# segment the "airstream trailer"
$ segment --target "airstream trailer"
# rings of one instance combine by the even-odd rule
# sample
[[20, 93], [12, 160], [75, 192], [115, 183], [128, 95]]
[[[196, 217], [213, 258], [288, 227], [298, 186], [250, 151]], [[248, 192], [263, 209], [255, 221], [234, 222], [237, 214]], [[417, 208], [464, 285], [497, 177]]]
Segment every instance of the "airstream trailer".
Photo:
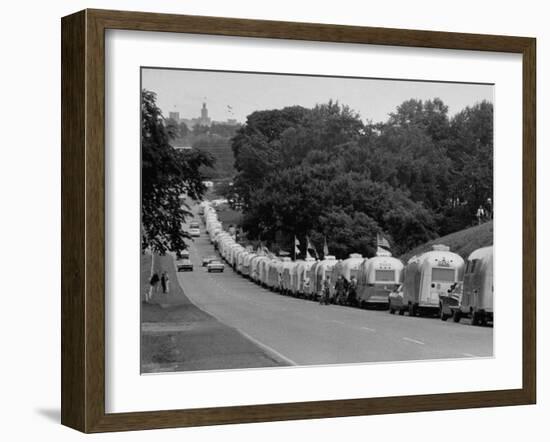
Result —
[[264, 255], [257, 255], [251, 260], [250, 269], [250, 276], [252, 280], [259, 284], [261, 284], [260, 273], [261, 273], [260, 269], [263, 259], [267, 257]]
[[276, 258], [272, 258], [268, 266], [268, 272], [266, 284], [268, 288], [277, 292], [280, 288], [281, 280], [281, 276], [283, 268], [283, 260]]
[[408, 262], [404, 272], [403, 289], [403, 309], [408, 309], [409, 315], [414, 316], [418, 313], [428, 311], [439, 313], [441, 295], [445, 297], [455, 284], [463, 279], [464, 261], [458, 254], [451, 252], [448, 246], [440, 245], [434, 245], [432, 250], [421, 255], [412, 257]]
[[320, 297], [325, 279], [329, 278], [331, 287], [334, 283], [332, 275], [333, 270], [338, 261], [337, 261], [335, 256], [331, 255], [327, 255], [316, 267], [315, 272], [315, 281], [314, 283], [315, 287], [313, 295], [315, 297], [312, 299], [316, 300]]
[[389, 251], [381, 250], [374, 257], [363, 260], [359, 267], [357, 279], [357, 301], [361, 307], [387, 307], [389, 304], [389, 295], [402, 280], [403, 263], [398, 259], [393, 257]]
[[317, 262], [313, 257], [308, 257], [303, 261], [298, 261], [298, 264], [296, 270], [297, 275], [296, 276], [297, 279], [296, 284], [296, 296], [306, 296], [306, 291], [311, 284], [310, 278], [310, 274], [311, 267]]
[[243, 261], [241, 267], [241, 274], [246, 277], [251, 277], [252, 271], [252, 265], [253, 259], [257, 257], [257, 255], [253, 252], [249, 252], [243, 255]]
[[298, 288], [299, 284], [298, 271], [301, 260], [297, 261], [295, 261], [289, 271], [289, 281], [288, 294], [292, 296], [298, 296]]
[[229, 260], [231, 266], [235, 269], [237, 268], [238, 255], [243, 252], [245, 251], [244, 247], [237, 243], [232, 247], [231, 246]]
[[235, 267], [236, 271], [240, 274], [243, 274], [243, 269], [245, 258], [249, 253], [245, 248], [242, 248], [236, 252], [235, 255]]
[[295, 274], [295, 270], [297, 266], [297, 263], [292, 261], [289, 257], [283, 257], [283, 263], [281, 277], [281, 293], [288, 295], [292, 294], [292, 274]]
[[226, 261], [231, 267], [232, 265], [232, 251], [237, 245], [233, 239], [232, 237], [225, 245], [223, 254]]
[[228, 261], [228, 256], [230, 247], [235, 244], [234, 240], [230, 237], [228, 236], [223, 238], [219, 244], [219, 251], [221, 255], [224, 260]]
[[469, 255], [465, 269], [462, 291], [462, 298], [458, 307], [453, 309], [453, 319], [457, 322], [464, 316], [470, 316], [472, 325], [484, 325], [489, 321], [493, 321], [493, 246], [481, 248], [476, 250]]
[[258, 280], [261, 285], [265, 287], [267, 285], [269, 266], [271, 260], [268, 256], [263, 256], [261, 260], [260, 259], [258, 268], [259, 272], [259, 275]]
[[[360, 265], [363, 263], [364, 259], [361, 254], [353, 253], [352, 252], [346, 260], [338, 261], [334, 268], [332, 274], [333, 284], [337, 279], [340, 275], [348, 282], [350, 282], [353, 275], [357, 280]], [[331, 296], [335, 296], [335, 290], [334, 285], [331, 285]]]
[[316, 299], [317, 295], [316, 288], [316, 279], [317, 269], [320, 265], [321, 261], [315, 261], [307, 270], [304, 278], [303, 291], [305, 298], [310, 299]]

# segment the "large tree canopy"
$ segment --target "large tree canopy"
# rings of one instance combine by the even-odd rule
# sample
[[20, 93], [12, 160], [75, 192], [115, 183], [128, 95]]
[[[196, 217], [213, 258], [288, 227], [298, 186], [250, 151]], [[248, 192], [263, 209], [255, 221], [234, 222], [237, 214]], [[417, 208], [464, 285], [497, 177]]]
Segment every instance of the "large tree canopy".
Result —
[[203, 178], [198, 169], [202, 166], [212, 166], [212, 159], [208, 154], [195, 150], [174, 149], [170, 143], [175, 136], [173, 125], [167, 124], [156, 104], [156, 95], [152, 92], [143, 89], [141, 107], [142, 123], [141, 127], [142, 181], [142, 202], [141, 213], [142, 249], [148, 248], [157, 253], [164, 254], [169, 251], [178, 253], [186, 248], [185, 239], [191, 236], [181, 227], [190, 213], [182, 198], [200, 199], [204, 192]]
[[294, 107], [252, 113], [233, 139], [232, 145], [237, 173], [231, 191], [231, 201], [240, 203], [244, 213], [243, 226], [251, 238], [272, 242], [291, 250], [294, 236], [303, 237], [307, 235], [319, 248], [327, 238], [330, 252], [343, 259], [349, 252], [374, 253], [377, 234], [382, 234], [389, 240], [396, 253], [401, 253], [434, 237], [467, 227], [476, 221], [476, 210], [481, 206], [490, 214], [492, 191], [492, 103], [484, 102], [468, 108], [449, 119], [447, 106], [437, 98], [433, 100], [409, 100], [401, 104], [385, 123], [366, 124], [348, 107], [332, 102], [309, 109]]

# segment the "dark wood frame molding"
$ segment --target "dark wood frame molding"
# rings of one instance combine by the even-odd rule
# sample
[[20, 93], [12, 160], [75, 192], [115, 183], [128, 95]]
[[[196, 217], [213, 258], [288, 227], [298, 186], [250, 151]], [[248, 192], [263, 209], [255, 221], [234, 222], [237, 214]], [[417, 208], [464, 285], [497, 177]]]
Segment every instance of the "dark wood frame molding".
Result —
[[[62, 406], [61, 419], [63, 424], [84, 432], [97, 432], [333, 417], [528, 404], [536, 402], [536, 82], [536, 42], [533, 38], [286, 22], [100, 10], [85, 10], [62, 18], [62, 303]], [[523, 385], [521, 389], [293, 403], [109, 414], [105, 413], [105, 302], [104, 298], [105, 202], [105, 99], [105, 29], [118, 29], [318, 41], [517, 53], [523, 56]]]

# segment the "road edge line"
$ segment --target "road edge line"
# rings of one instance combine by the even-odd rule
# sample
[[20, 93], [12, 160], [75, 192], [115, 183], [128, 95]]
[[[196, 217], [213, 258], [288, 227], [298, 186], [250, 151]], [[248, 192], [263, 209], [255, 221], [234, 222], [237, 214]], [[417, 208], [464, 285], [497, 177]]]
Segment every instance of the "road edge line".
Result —
[[233, 328], [238, 332], [244, 336], [244, 337], [252, 342], [274, 358], [280, 360], [285, 363], [291, 366], [297, 366], [297, 363], [291, 359], [283, 355], [282, 354], [266, 344], [265, 344], [253, 337], [239, 329], [225, 324], [226, 325]]

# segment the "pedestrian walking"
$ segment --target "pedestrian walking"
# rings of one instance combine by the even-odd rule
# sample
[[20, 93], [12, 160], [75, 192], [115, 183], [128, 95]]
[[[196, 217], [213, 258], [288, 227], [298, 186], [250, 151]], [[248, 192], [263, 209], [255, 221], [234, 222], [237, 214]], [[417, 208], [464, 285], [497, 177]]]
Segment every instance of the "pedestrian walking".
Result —
[[352, 276], [348, 287], [348, 292], [347, 301], [348, 305], [352, 306], [356, 306], [357, 304], [357, 280], [355, 276]]
[[150, 279], [149, 284], [150, 282], [150, 288], [148, 292], [148, 297], [146, 293], [146, 302], [149, 302], [152, 298], [153, 294], [156, 294], [158, 290], [158, 286], [160, 279], [157, 273], [155, 272], [154, 272]]
[[330, 301], [330, 278], [328, 277], [323, 280], [322, 288], [322, 292], [320, 301], [320, 305], [329, 305]]
[[335, 294], [334, 303], [337, 304], [342, 304], [344, 301], [346, 286], [346, 282], [342, 275], [339, 275], [335, 284]]
[[168, 273], [164, 271], [162, 274], [161, 279], [160, 278], [163, 294], [164, 294], [168, 293], [169, 283], [169, 278], [167, 274]]

